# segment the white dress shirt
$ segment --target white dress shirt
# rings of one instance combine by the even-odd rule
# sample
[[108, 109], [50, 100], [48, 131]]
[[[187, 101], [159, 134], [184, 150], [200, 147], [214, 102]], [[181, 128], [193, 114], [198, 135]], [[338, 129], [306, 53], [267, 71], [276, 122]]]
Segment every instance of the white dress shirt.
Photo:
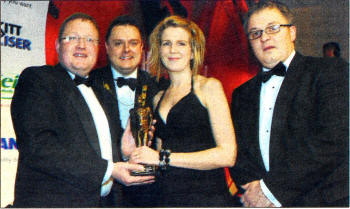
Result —
[[[284, 76], [278, 76], [274, 75], [266, 82], [261, 84], [260, 99], [260, 104], [259, 127], [259, 144], [264, 165], [267, 172], [268, 172], [270, 167], [269, 163], [270, 161], [269, 157], [270, 137], [272, 120], [275, 103], [281, 86], [284, 79]], [[262, 179], [260, 181], [261, 188], [266, 197], [272, 202], [275, 206], [280, 207], [282, 206], [278, 200], [274, 196], [267, 187]], [[292, 60], [295, 55], [294, 49], [291, 55], [282, 63], [286, 66], [286, 70], [287, 70]], [[268, 71], [272, 69], [263, 68], [262, 71]]]
[[[108, 166], [104, 177], [102, 181], [101, 190], [101, 196], [107, 196], [111, 190], [113, 183], [113, 178], [111, 177], [113, 169], [113, 163], [112, 148], [110, 130], [108, 121], [104, 111], [98, 100], [91, 87], [87, 87], [84, 83], [77, 86], [88, 106], [93, 118], [97, 133], [101, 152], [101, 157], [108, 161]], [[73, 80], [75, 78], [74, 74], [68, 71], [67, 71]]]
[[119, 112], [122, 127], [125, 131], [129, 117], [130, 113], [129, 114], [130, 109], [134, 108], [135, 95], [136, 89], [135, 90], [131, 90], [128, 86], [125, 85], [119, 88], [116, 80], [117, 78], [122, 77], [126, 79], [131, 78], [137, 78], [137, 70], [134, 71], [134, 72], [127, 76], [120, 74], [117, 70], [112, 67], [111, 67], [117, 95]]

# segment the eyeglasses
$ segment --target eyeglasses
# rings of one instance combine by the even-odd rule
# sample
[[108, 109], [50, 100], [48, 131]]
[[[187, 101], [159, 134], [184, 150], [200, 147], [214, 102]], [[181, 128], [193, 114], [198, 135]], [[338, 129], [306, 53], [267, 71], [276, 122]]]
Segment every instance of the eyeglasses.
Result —
[[98, 39], [94, 39], [90, 37], [83, 37], [72, 35], [68, 36], [66, 36], [61, 38], [60, 40], [61, 40], [65, 43], [79, 43], [82, 38], [83, 41], [84, 39], [86, 43], [90, 45], [97, 44], [98, 44], [99, 40]]
[[265, 31], [266, 34], [274, 34], [280, 32], [280, 28], [283, 27], [290, 27], [293, 25], [291, 24], [277, 24], [275, 25], [271, 25], [265, 28], [265, 30], [254, 30], [249, 32], [248, 34], [248, 38], [249, 40], [253, 40], [257, 39], [261, 37], [264, 31]]

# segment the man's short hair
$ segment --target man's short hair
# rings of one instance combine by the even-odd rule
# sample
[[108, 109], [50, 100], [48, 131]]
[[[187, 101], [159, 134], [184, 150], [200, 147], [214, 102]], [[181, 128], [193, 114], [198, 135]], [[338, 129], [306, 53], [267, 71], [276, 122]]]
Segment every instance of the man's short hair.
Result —
[[59, 40], [61, 40], [62, 36], [67, 24], [71, 21], [78, 19], [80, 19], [84, 21], [88, 21], [92, 23], [95, 27], [99, 35], [99, 28], [97, 23], [95, 19], [91, 16], [87, 14], [83, 13], [75, 13], [73, 14], [64, 20], [64, 21], [61, 25], [59, 31]]
[[135, 26], [139, 31], [141, 36], [142, 42], [144, 39], [144, 33], [143, 28], [137, 20], [131, 16], [127, 15], [121, 15], [123, 16], [119, 16], [112, 21], [109, 26], [105, 37], [105, 41], [108, 42], [108, 40], [114, 27], [119, 26], [123, 26], [128, 25]]
[[276, 1], [264, 0], [262, 0], [257, 3], [253, 4], [254, 5], [250, 8], [249, 8], [248, 12], [245, 16], [244, 21], [244, 28], [246, 33], [248, 33], [248, 23], [251, 16], [256, 13], [262, 10], [267, 8], [271, 9], [275, 8], [279, 10], [284, 17], [288, 20], [288, 24], [293, 24], [294, 15], [292, 11], [288, 8], [288, 6], [280, 2]]

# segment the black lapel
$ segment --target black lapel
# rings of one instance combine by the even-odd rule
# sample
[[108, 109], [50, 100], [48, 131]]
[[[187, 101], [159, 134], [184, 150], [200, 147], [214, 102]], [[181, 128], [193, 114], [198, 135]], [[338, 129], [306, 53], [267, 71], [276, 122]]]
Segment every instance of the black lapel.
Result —
[[100, 83], [101, 81], [105, 89], [109, 91], [109, 92], [116, 100], [117, 96], [116, 92], [115, 83], [113, 77], [112, 70], [110, 65], [107, 66], [101, 70], [101, 79]]
[[242, 133], [241, 143], [243, 143], [249, 153], [249, 156], [252, 156], [252, 161], [256, 162], [259, 166], [259, 169], [265, 170], [261, 154], [259, 143], [259, 121], [260, 103], [260, 99], [261, 83], [257, 76], [256, 76], [236, 90], [239, 92], [237, 96], [238, 102], [236, 105], [236, 111], [235, 115], [239, 117], [233, 120], [237, 120], [237, 125]]
[[143, 85], [147, 84], [146, 82], [144, 73], [140, 70], [138, 68], [137, 79], [137, 84], [136, 88], [135, 97], [134, 103], [136, 107], [138, 103], [138, 98], [142, 91], [142, 89]]
[[251, 102], [250, 107], [251, 105], [251, 113], [246, 114], [251, 116], [251, 118], [249, 118], [250, 122], [249, 121], [251, 128], [252, 132], [251, 133], [252, 135], [251, 140], [254, 140], [254, 142], [250, 143], [254, 146], [249, 147], [252, 154], [254, 157], [258, 152], [258, 163], [261, 167], [261, 168], [265, 169], [265, 168], [261, 154], [259, 142], [259, 126], [260, 106], [260, 100], [261, 82], [258, 76], [256, 76], [253, 81], [254, 82], [250, 90], [250, 94], [248, 96], [252, 98], [250, 101]]
[[110, 94], [108, 95], [113, 97], [111, 98], [104, 98], [108, 101], [109, 99], [113, 99], [115, 102], [114, 101], [115, 109], [116, 117], [118, 120], [119, 124], [121, 124], [119, 112], [118, 101], [117, 97], [118, 98], [116, 90], [115, 82], [113, 78], [112, 69], [110, 65], [107, 66], [101, 69], [101, 74], [97, 79], [98, 85], [102, 85], [106, 92], [103, 92]]
[[55, 67], [57, 74], [58, 81], [61, 82], [60, 87], [62, 91], [66, 97], [65, 99], [71, 103], [73, 108], [76, 112], [81, 121], [82, 125], [87, 137], [88, 141], [99, 156], [101, 156], [101, 153], [96, 128], [93, 120], [92, 115], [83, 97], [71, 78], [65, 69], [60, 65], [56, 65]]
[[112, 147], [113, 159], [114, 161], [118, 161], [120, 160], [119, 149], [119, 139], [121, 135], [121, 126], [119, 118], [117, 112], [118, 107], [117, 102], [115, 98], [108, 89], [104, 88], [106, 87], [98, 84], [99, 83], [93, 82], [92, 87], [96, 96], [98, 99], [105, 113], [109, 123], [110, 133], [111, 133]]
[[284, 135], [287, 128], [287, 118], [290, 107], [292, 105], [294, 96], [297, 92], [300, 87], [298, 84], [299, 77], [302, 76], [302, 70], [304, 59], [302, 55], [298, 53], [296, 53], [288, 68], [287, 72], [280, 89], [278, 95], [276, 99], [272, 121], [271, 127], [270, 146], [270, 166], [273, 162], [274, 164], [273, 160], [280, 159], [284, 153], [281, 153], [277, 150], [281, 150], [278, 147], [280, 142], [285, 138]]
[[97, 70], [99, 70], [97, 77], [95, 73], [92, 87], [104, 110], [109, 122], [111, 134], [112, 142], [112, 150], [114, 162], [115, 161], [119, 160], [120, 156], [119, 154], [120, 148], [120, 138], [122, 134], [121, 121], [120, 122], [119, 109], [117, 99], [117, 95], [111, 67], [110, 65], [103, 68]]

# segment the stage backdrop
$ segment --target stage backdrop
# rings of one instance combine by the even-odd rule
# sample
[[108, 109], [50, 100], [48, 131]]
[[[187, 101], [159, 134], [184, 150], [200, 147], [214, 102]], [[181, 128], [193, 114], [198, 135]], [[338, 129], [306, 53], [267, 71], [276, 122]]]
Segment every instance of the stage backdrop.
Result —
[[205, 65], [200, 74], [218, 78], [223, 84], [229, 102], [232, 90], [256, 74], [256, 61], [250, 54], [242, 26], [241, 17], [247, 10], [247, 2], [254, 1], [236, 0], [174, 0], [170, 1], [162, 0], [155, 1], [139, 0], [99, 1], [49, 1], [10, 1], [1, 1], [1, 208], [13, 202], [14, 188], [18, 154], [15, 135], [13, 129], [10, 114], [10, 103], [20, 72], [28, 66], [49, 64], [53, 65], [57, 63], [57, 55], [54, 46], [54, 42], [58, 35], [59, 27], [65, 18], [75, 12], [84, 12], [96, 18], [101, 30], [101, 38], [98, 62], [96, 68], [108, 64], [104, 46], [104, 37], [109, 23], [116, 17], [123, 14], [132, 14], [143, 24], [147, 35], [159, 21], [167, 15], [174, 14], [185, 16], [198, 24], [204, 32], [207, 39], [207, 48]]

